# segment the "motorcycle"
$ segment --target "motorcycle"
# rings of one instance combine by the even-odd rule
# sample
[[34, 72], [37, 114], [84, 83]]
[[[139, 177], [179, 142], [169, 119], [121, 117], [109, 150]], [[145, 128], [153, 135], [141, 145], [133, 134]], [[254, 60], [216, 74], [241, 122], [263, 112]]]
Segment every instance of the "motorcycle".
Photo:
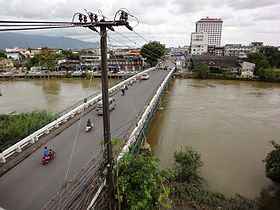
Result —
[[91, 126], [86, 126], [86, 130], [85, 128], [86, 132], [90, 132], [93, 128], [93, 124], [89, 125]]
[[53, 159], [55, 158], [56, 154], [56, 153], [52, 148], [49, 152], [49, 156], [45, 157], [44, 155], [41, 159], [41, 164], [44, 165], [45, 165]]

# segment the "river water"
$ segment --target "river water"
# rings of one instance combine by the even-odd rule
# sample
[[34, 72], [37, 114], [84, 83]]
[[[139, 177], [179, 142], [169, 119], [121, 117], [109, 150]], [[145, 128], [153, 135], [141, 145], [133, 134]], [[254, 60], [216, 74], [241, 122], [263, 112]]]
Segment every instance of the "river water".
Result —
[[[43, 79], [39, 80], [35, 79], [29, 80], [22, 80], [0, 81], [0, 87], [2, 94], [0, 98], [0, 114], [7, 114], [12, 112], [16, 112], [18, 113], [22, 112], [35, 110], [40, 109], [46, 109], [52, 112], [52, 113], [56, 113], [72, 105], [90, 95], [95, 94], [101, 91], [101, 79], [80, 79], [70, 78], [68, 79]], [[119, 81], [116, 79], [112, 79], [108, 81], [110, 85], [113, 85]]]
[[148, 140], [152, 147], [154, 153], [161, 161], [162, 166], [172, 166], [174, 152], [186, 146], [191, 146], [201, 154], [204, 165], [201, 170], [202, 176], [206, 179], [211, 190], [221, 192], [228, 196], [232, 196], [236, 193], [252, 198], [259, 197], [261, 191], [266, 189], [271, 183], [265, 176], [265, 170], [263, 160], [272, 149], [269, 140], [275, 140], [279, 142], [280, 138], [280, 84], [242, 81], [208, 80], [176, 79], [169, 86], [169, 90], [163, 99], [162, 104], [163, 110], [157, 112], [149, 131], [148, 136]]

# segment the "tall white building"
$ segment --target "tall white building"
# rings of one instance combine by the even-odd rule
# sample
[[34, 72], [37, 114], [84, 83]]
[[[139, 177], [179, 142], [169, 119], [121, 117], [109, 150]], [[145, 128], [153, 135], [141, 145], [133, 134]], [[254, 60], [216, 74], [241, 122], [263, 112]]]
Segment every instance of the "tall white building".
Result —
[[201, 32], [194, 32], [192, 33], [191, 34], [191, 54], [194, 55], [200, 55], [206, 53], [207, 53], [208, 47], [208, 37], [207, 33]]
[[222, 25], [223, 23], [222, 19], [214, 18], [205, 17], [207, 18], [202, 18], [202, 19], [196, 22], [196, 32], [206, 32], [208, 35], [208, 45], [219, 47], [221, 44]]

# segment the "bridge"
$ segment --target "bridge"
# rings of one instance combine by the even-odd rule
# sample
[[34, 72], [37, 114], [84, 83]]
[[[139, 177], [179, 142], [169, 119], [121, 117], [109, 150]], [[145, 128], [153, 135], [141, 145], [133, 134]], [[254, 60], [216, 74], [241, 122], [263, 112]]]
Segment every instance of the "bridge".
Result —
[[[103, 179], [101, 179], [103, 171], [97, 169], [105, 168], [103, 159], [101, 139], [103, 134], [103, 129], [102, 116], [98, 116], [94, 110], [96, 102], [101, 98], [100, 94], [77, 106], [53, 122], [4, 151], [0, 155], [0, 166], [3, 174], [0, 178], [0, 206], [5, 209], [9, 210], [56, 209], [70, 209], [69, 205], [75, 206], [80, 205], [82, 201], [77, 201], [79, 195], [83, 192], [88, 192], [88, 195], [96, 195], [86, 198], [95, 203], [100, 191], [105, 184]], [[121, 95], [120, 88], [123, 84], [130, 84], [138, 75], [130, 78], [111, 88], [109, 92], [116, 100], [117, 108], [110, 112], [111, 126], [111, 133], [112, 139], [117, 138], [124, 139], [125, 145], [118, 159], [129, 150], [129, 146], [139, 139], [147, 121], [156, 107], [165, 88], [175, 69], [166, 71], [161, 69], [152, 68], [145, 71], [149, 73], [150, 79], [137, 82], [130, 86], [125, 95]], [[56, 150], [57, 154], [56, 158], [47, 165], [43, 166], [39, 163], [42, 155], [42, 150], [45, 145]], [[85, 126], [88, 118], [92, 120], [94, 124], [94, 128], [92, 132], [85, 132]], [[4, 168], [15, 159], [16, 166], [9, 168]], [[91, 185], [97, 186], [92, 190], [87, 191], [86, 185]]]

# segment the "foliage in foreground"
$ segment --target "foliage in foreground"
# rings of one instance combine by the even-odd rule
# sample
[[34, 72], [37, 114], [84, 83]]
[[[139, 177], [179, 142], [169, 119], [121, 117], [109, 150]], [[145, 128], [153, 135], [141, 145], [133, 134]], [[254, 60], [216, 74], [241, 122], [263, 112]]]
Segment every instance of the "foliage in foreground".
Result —
[[265, 163], [265, 168], [266, 176], [272, 180], [274, 182], [280, 184], [280, 145], [273, 141], [271, 141], [271, 143], [274, 147], [274, 149], [269, 153], [264, 161]]
[[1, 115], [0, 116], [0, 150], [2, 151], [15, 143], [20, 140], [34, 132], [45, 125], [53, 120], [53, 118], [52, 114], [46, 111], [34, 111], [32, 112], [23, 113], [19, 114]]
[[176, 151], [174, 154], [174, 161], [175, 159], [174, 166], [174, 170], [176, 177], [179, 181], [185, 181], [189, 182], [193, 180], [196, 180], [199, 176], [199, 168], [202, 166], [201, 155], [190, 147], [186, 147], [185, 149], [180, 151]]
[[169, 188], [166, 187], [166, 180], [172, 176], [171, 172], [167, 170], [162, 170], [158, 168], [158, 160], [151, 156], [143, 153], [137, 155], [127, 154], [124, 156], [118, 165], [117, 192], [117, 196], [119, 209], [142, 210], [142, 209], [149, 210], [159, 209], [161, 207], [166, 207], [170, 206], [169, 199], [168, 201], [169, 193]]
[[174, 152], [175, 168], [174, 174], [175, 178], [170, 181], [171, 194], [171, 198], [175, 204], [180, 205], [188, 205], [194, 208], [199, 209], [213, 209], [217, 208], [224, 209], [234, 209], [239, 210], [258, 209], [258, 205], [254, 202], [240, 195], [236, 195], [235, 197], [229, 199], [225, 198], [223, 194], [209, 191], [205, 183], [205, 181], [200, 178], [199, 169], [202, 165], [201, 156], [194, 150], [190, 147], [186, 147], [185, 150], [178, 152]]

